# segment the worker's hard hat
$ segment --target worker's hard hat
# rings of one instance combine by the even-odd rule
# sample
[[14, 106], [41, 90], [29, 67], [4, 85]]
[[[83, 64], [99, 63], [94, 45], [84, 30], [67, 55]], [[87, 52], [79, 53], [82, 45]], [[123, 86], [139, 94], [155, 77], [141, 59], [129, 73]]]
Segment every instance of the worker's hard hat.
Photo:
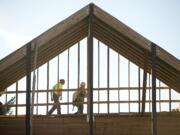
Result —
[[81, 82], [80, 86], [81, 84], [81, 86], [85, 86], [85, 82]]

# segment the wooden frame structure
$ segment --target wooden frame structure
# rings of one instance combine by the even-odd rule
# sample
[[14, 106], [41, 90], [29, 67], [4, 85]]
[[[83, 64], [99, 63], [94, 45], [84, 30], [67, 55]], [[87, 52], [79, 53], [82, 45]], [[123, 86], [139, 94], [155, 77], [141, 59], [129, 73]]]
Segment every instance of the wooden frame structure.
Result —
[[[93, 11], [94, 21], [94, 37], [98, 39], [125, 57], [129, 59], [138, 66], [143, 69], [144, 67], [144, 51], [148, 51], [148, 60], [151, 64], [150, 52], [151, 54], [151, 41], [150, 41], [127, 26], [98, 7], [95, 5], [93, 6], [94, 12]], [[46, 62], [82, 39], [88, 35], [88, 25], [89, 9], [89, 5], [88, 5], [63, 21], [53, 27], [30, 42], [33, 42], [32, 51], [32, 57], [34, 57], [34, 52], [36, 44], [39, 49], [37, 67], [39, 67]], [[26, 45], [6, 57], [0, 61], [0, 87], [1, 91], [3, 90], [24, 76], [25, 76], [25, 67]], [[157, 78], [166, 84], [173, 89], [179, 92], [180, 90], [180, 85], [178, 82], [180, 79], [180, 64], [179, 60], [161, 48], [162, 47], [157, 46]], [[151, 66], [149, 63], [147, 67], [149, 74]]]
[[[159, 108], [161, 108], [161, 103], [165, 102], [169, 104], [169, 111], [171, 112], [171, 106], [173, 102], [180, 102], [180, 100], [172, 100], [171, 89], [172, 89], [180, 93], [180, 83], [178, 83], [180, 79], [180, 61], [176, 58], [158, 46], [153, 43], [136, 32], [95, 5], [94, 4], [90, 4], [50, 29], [19, 49], [0, 61], [0, 90], [4, 90], [13, 83], [16, 83], [16, 91], [6, 91], [6, 102], [7, 100], [7, 94], [14, 93], [16, 94], [16, 105], [10, 105], [16, 108], [16, 112], [15, 115], [18, 116], [18, 107], [22, 106], [26, 106], [26, 134], [31, 135], [30, 105], [31, 83], [31, 72], [35, 70], [37, 71], [37, 79], [38, 77], [38, 68], [47, 62], [47, 90], [39, 90], [38, 85], [38, 78], [37, 81], [37, 92], [35, 90], [37, 102], [38, 100], [38, 93], [45, 92], [47, 96], [46, 97], [47, 103], [35, 103], [36, 108], [36, 112], [38, 115], [38, 106], [46, 106], [46, 113], [48, 112], [49, 106], [53, 104], [49, 102], [49, 92], [52, 92], [49, 88], [49, 60], [58, 55], [57, 68], [57, 80], [59, 80], [59, 54], [68, 48], [68, 53], [67, 89], [62, 90], [67, 93], [67, 103], [59, 103], [62, 105], [67, 105], [67, 114], [69, 114], [69, 107], [72, 103], [69, 99], [69, 92], [76, 89], [69, 89], [69, 72], [70, 68], [69, 61], [69, 48], [76, 43], [78, 43], [78, 51], [77, 55], [78, 59], [78, 79], [77, 84], [79, 87], [80, 80], [79, 76], [80, 72], [80, 45], [79, 41], [86, 37], [87, 37], [88, 67], [87, 77], [88, 101], [83, 103], [88, 105], [89, 131], [89, 135], [93, 135], [94, 118], [93, 105], [98, 104], [98, 114], [100, 114], [100, 104], [107, 104], [107, 113], [110, 117], [110, 105], [114, 103], [118, 105], [118, 114], [121, 114], [121, 103], [128, 103], [129, 114], [131, 111], [131, 103], [138, 103], [138, 109], [137, 113], [145, 114], [145, 104], [149, 102], [149, 112], [150, 110], [150, 103], [152, 103], [152, 134], [157, 135], [156, 108], [156, 103], [159, 103]], [[107, 45], [107, 88], [100, 88], [100, 42], [101, 42]], [[114, 49], [118, 53], [118, 88], [112, 88], [109, 86], [110, 68], [110, 49]], [[98, 88], [93, 88], [93, 38], [98, 39]], [[128, 59], [128, 87], [120, 87], [120, 58], [119, 54]], [[130, 87], [130, 61], [138, 66], [138, 87]], [[26, 91], [18, 91], [18, 80], [27, 74], [27, 86]], [[26, 104], [18, 104], [18, 93], [27, 93]], [[160, 91], [169, 89], [169, 100], [160, 100], [161, 93]], [[128, 101], [122, 101], [120, 98], [120, 90], [128, 90]], [[118, 90], [118, 101], [110, 101], [110, 92], [114, 90]], [[99, 101], [100, 97], [100, 90], [107, 90], [107, 101]], [[138, 100], [130, 100], [131, 90], [138, 90]], [[38, 47], [39, 51], [37, 58], [37, 68], [35, 67], [33, 62], [35, 55], [35, 48]], [[156, 78], [165, 83], [169, 87], [160, 87], [162, 86], [156, 87]], [[152, 86], [147, 86], [147, 78], [149, 74], [149, 79], [152, 70]], [[141, 88], [141, 84], [140, 69], [144, 69], [143, 80], [143, 85]], [[93, 92], [98, 91], [98, 101], [93, 101]], [[159, 100], [156, 100], [156, 89], [159, 89]], [[146, 93], [149, 88], [149, 100], [146, 100]], [[150, 92], [152, 89], [152, 102], [150, 98]], [[141, 93], [143, 94], [141, 99]], [[140, 108], [142, 103], [142, 109]]]

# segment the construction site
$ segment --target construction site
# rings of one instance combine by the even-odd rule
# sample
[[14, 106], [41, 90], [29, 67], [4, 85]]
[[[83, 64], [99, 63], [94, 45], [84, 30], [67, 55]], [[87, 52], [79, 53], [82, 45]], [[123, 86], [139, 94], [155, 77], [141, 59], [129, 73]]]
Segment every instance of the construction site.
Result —
[[[0, 87], [1, 97], [0, 132], [1, 135], [81, 135], [180, 135], [180, 60], [156, 44], [141, 35], [96, 5], [91, 3], [73, 14], [32, 40], [17, 50], [0, 60]], [[74, 104], [74, 93], [82, 88], [82, 84], [85, 92], [81, 103]], [[61, 87], [61, 98], [56, 101], [54, 94], [56, 86]]]

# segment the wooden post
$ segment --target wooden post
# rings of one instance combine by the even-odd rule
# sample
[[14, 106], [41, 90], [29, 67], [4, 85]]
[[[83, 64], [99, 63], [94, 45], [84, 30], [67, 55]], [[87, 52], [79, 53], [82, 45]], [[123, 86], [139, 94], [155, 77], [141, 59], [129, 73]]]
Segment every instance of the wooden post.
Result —
[[[150, 84], [151, 80], [150, 79], [151, 79], [150, 74], [148, 74], [149, 76], [149, 100], [150, 102], [151, 98], [151, 94], [150, 91], [151, 93], [150, 88]], [[151, 112], [151, 103], [149, 102], [149, 108], [149, 112]]]
[[[49, 62], [47, 62], [47, 90], [50, 90], [49, 89]], [[49, 92], [47, 91], [47, 98], [46, 96], [47, 100], [47, 103], [46, 114], [48, 114], [49, 106], [48, 107], [49, 101], [49, 97], [48, 99], [49, 95]]]
[[141, 77], [140, 71], [140, 67], [138, 67], [138, 106], [139, 110], [138, 108], [139, 112], [140, 115], [140, 98], [141, 88], [140, 81], [141, 83], [141, 79], [140, 75]]
[[157, 135], [157, 121], [156, 106], [156, 46], [155, 44], [151, 44], [151, 52], [152, 68], [152, 135]]
[[159, 80], [159, 112], [161, 112], [161, 82]]
[[67, 60], [68, 58], [67, 62], [68, 60], [67, 65], [68, 69], [67, 74], [67, 90], [68, 88], [67, 97], [68, 103], [67, 110], [68, 115], [69, 113], [69, 77], [70, 79], [69, 75], [70, 76], [69, 72], [70, 68], [70, 63], [69, 65], [70, 61], [70, 49], [68, 47], [68, 51]]
[[31, 87], [31, 44], [30, 42], [27, 46], [26, 57], [26, 77], [27, 75], [26, 82], [26, 135], [30, 135], [32, 134], [31, 130], [31, 126], [30, 111], [30, 105], [31, 97], [30, 99]]
[[18, 112], [18, 80], [16, 83], [16, 114], [15, 112], [17, 118]]
[[144, 62], [144, 66], [143, 79], [143, 85], [142, 98], [142, 116], [144, 114], [145, 110], [145, 105], [146, 97], [146, 93], [147, 79], [147, 73], [148, 59], [148, 54], [147, 51], [145, 57]]
[[110, 104], [109, 100], [110, 96], [109, 87], [109, 79], [110, 75], [109, 70], [110, 72], [109, 59], [110, 56], [109, 55], [109, 50], [110, 50], [108, 46], [107, 51], [107, 111], [109, 115], [110, 108], [109, 107], [109, 102]]
[[78, 79], [77, 86], [79, 89], [80, 81], [80, 42], [78, 42]]
[[99, 92], [100, 84], [100, 41], [98, 39], [98, 115], [100, 112], [100, 106], [99, 102], [100, 98], [100, 90]]
[[169, 112], [171, 112], [171, 88], [169, 86]]
[[87, 68], [88, 66], [87, 74], [88, 72], [87, 78], [88, 76], [88, 110], [89, 126], [89, 135], [93, 135], [93, 4], [90, 4], [89, 9], [90, 14], [89, 15], [89, 26], [88, 33], [87, 44], [88, 58], [87, 62], [88, 64]]
[[130, 114], [130, 61], [128, 59], [128, 108]]
[[59, 54], [57, 57], [57, 83], [59, 83], [59, 78], [60, 80], [59, 75], [59, 71], [60, 73], [59, 68]]
[[[39, 93], [38, 91], [39, 89], [39, 68], [37, 68], [37, 88], [36, 101], [37, 105], [38, 104], [38, 100], [39, 96], [38, 97]], [[38, 105], [36, 107], [36, 115], [38, 115]]]
[[120, 100], [120, 55], [118, 53], [118, 102], [119, 100], [118, 105], [118, 112], [120, 115], [120, 102], [119, 104]]

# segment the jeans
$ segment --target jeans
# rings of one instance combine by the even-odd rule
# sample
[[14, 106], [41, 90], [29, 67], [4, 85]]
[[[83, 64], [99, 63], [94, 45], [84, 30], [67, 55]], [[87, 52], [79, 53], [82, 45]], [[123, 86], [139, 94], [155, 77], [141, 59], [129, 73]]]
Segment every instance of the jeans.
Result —
[[53, 110], [57, 109], [57, 114], [60, 115], [61, 114], [61, 110], [59, 102], [59, 96], [53, 93], [53, 97], [54, 103], [53, 107], [49, 110], [48, 115], [50, 115], [55, 111]]
[[81, 104], [78, 106], [78, 109], [77, 113], [83, 114], [83, 104]]

